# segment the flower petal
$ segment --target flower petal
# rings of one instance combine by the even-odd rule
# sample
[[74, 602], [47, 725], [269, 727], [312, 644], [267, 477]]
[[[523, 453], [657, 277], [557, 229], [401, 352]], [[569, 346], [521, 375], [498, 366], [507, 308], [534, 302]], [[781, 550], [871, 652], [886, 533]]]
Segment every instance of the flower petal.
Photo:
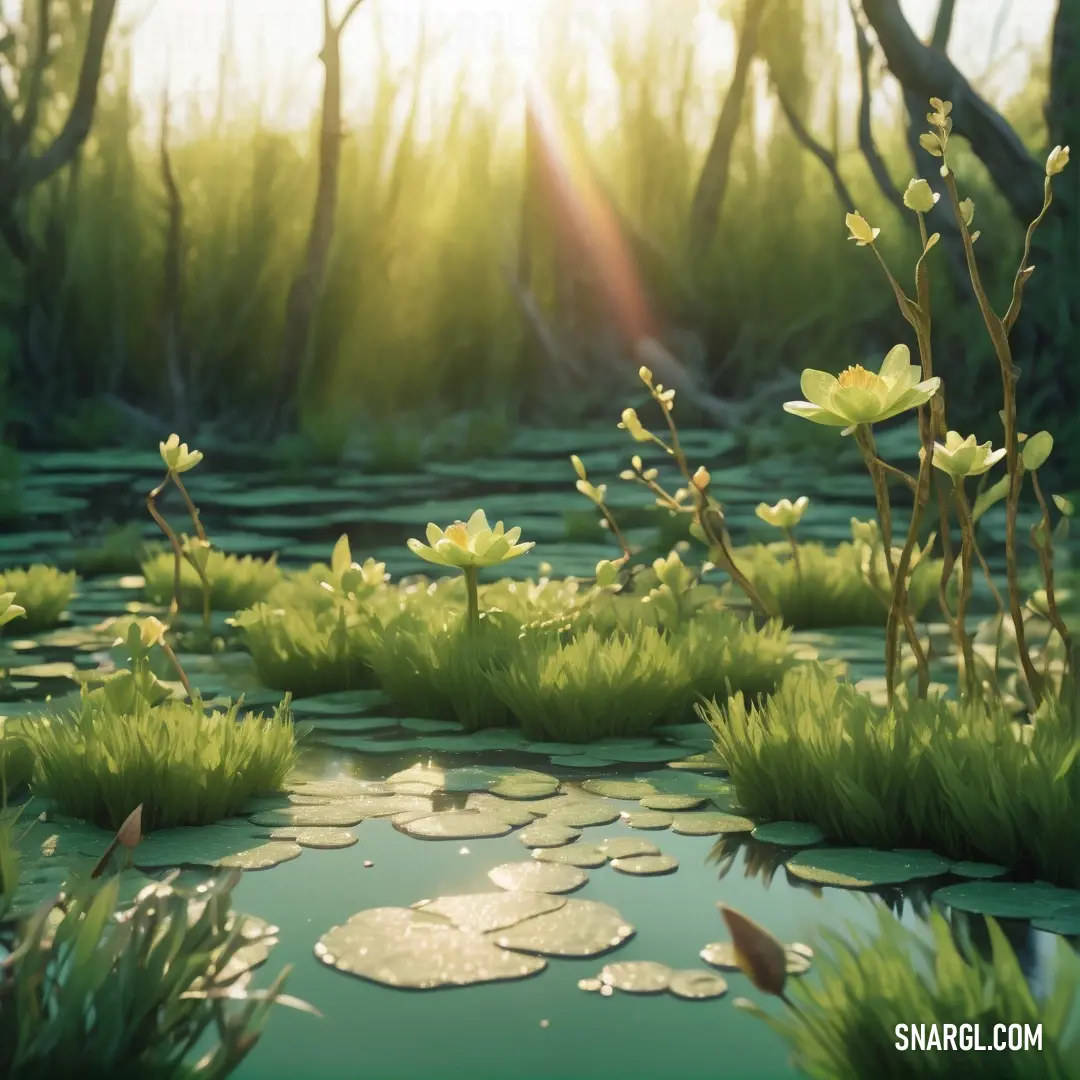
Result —
[[827, 372], [814, 369], [806, 369], [801, 373], [800, 387], [805, 398], [811, 403], [825, 409], [829, 408], [832, 396], [839, 387], [838, 380], [832, 375]]
[[879, 371], [879, 376], [885, 379], [901, 381], [906, 370], [911, 365], [910, 351], [907, 345], [899, 344], [891, 349], [886, 356]]
[[429, 523], [426, 528], [426, 537], [429, 545], [434, 546], [444, 535], [443, 530], [433, 523]]
[[466, 528], [470, 537], [482, 532], [489, 530], [485, 512], [481, 509], [477, 509], [470, 517], [467, 523]]
[[436, 551], [432, 548], [426, 546], [414, 538], [410, 538], [405, 544], [413, 554], [428, 562], [440, 565], [452, 565]]
[[848, 420], [816, 404], [806, 401], [790, 401], [784, 403], [783, 407], [786, 412], [809, 420], [816, 423], [828, 426], [844, 427], [850, 424]]

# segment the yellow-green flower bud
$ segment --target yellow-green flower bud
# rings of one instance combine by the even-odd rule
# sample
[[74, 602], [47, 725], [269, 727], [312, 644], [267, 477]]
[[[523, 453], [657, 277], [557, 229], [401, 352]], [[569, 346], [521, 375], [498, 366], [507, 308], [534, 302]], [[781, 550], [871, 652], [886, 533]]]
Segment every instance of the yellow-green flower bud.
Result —
[[627, 431], [635, 441], [642, 442], [651, 441], [652, 437], [640, 422], [635, 409], [628, 408], [623, 410], [619, 427]]
[[703, 466], [699, 466], [692, 476], [692, 481], [694, 485], [699, 491], [703, 491], [711, 483], [711, 475]]
[[906, 207], [916, 212], [925, 214], [932, 210], [940, 196], [934, 193], [925, 179], [912, 179], [903, 195], [903, 201]]
[[850, 233], [849, 238], [856, 241], [857, 246], [865, 246], [873, 243], [880, 233], [880, 228], [872, 228], [866, 220], [856, 212], [846, 214], [845, 221]]
[[[948, 431], [945, 444], [934, 442], [933, 465], [957, 481], [969, 476], [981, 475], [1005, 456], [1005, 449], [992, 450], [990, 441], [978, 445], [973, 434], [964, 439], [955, 431]], [[919, 455], [921, 461], [925, 458], [925, 450], [920, 448]]]
[[173, 432], [166, 441], [159, 443], [159, 452], [169, 472], [176, 474], [185, 472], [196, 466], [203, 458], [202, 453], [194, 450], [189, 450], [187, 443], [181, 443], [177, 434]]
[[1069, 162], [1070, 147], [1057, 145], [1051, 152], [1048, 157], [1046, 165], [1046, 176], [1051, 177], [1062, 172]]
[[577, 476], [582, 481], [587, 481], [587, 474], [581, 458], [574, 453], [570, 458], [572, 465]]
[[619, 567], [617, 563], [611, 560], [604, 560], [598, 562], [596, 566], [596, 585], [602, 588], [607, 588], [614, 584], [617, 578]]
[[757, 517], [774, 527], [785, 530], [790, 530], [797, 526], [801, 520], [809, 504], [809, 499], [805, 496], [801, 496], [793, 503], [788, 499], [782, 499], [774, 505], [770, 506], [763, 502], [757, 506], [755, 512]]

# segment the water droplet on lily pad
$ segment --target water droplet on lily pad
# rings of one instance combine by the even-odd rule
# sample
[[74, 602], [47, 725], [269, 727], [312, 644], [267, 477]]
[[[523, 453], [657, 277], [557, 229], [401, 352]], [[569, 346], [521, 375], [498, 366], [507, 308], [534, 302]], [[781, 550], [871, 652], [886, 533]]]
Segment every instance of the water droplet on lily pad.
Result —
[[645, 809], [659, 811], [683, 811], [692, 810], [706, 803], [706, 797], [688, 794], [658, 794], [644, 797], [640, 801], [640, 805]]
[[217, 861], [215, 865], [224, 868], [233, 868], [249, 871], [268, 869], [301, 856], [302, 848], [298, 843], [280, 841], [272, 841], [254, 848], [225, 857]]
[[488, 872], [489, 879], [500, 888], [511, 890], [526, 890], [557, 894], [573, 891], [586, 883], [588, 876], [581, 869], [568, 865], [534, 861], [502, 864]]
[[650, 841], [643, 838], [624, 836], [604, 838], [597, 845], [598, 849], [610, 859], [623, 858], [645, 855], [661, 855], [660, 849]]
[[719, 811], [685, 812], [675, 818], [671, 827], [672, 831], [680, 835], [701, 836], [736, 834], [750, 832], [755, 826], [754, 822], [748, 818]]
[[610, 824], [618, 820], [621, 812], [598, 799], [584, 799], [571, 797], [564, 803], [553, 808], [547, 813], [546, 821], [574, 828], [594, 827]]
[[474, 839], [502, 836], [510, 832], [512, 827], [505, 819], [489, 811], [465, 810], [449, 810], [426, 815], [407, 822], [395, 819], [394, 826], [412, 837], [429, 840], [451, 840]]
[[668, 988], [672, 971], [670, 967], [661, 963], [650, 961], [628, 961], [606, 965], [599, 976], [602, 983], [623, 992], [645, 994], [660, 993]]
[[663, 811], [656, 811], [644, 810], [626, 814], [623, 819], [625, 824], [630, 828], [647, 830], [656, 829], [666, 829], [673, 824], [673, 814]]
[[349, 847], [357, 843], [358, 838], [353, 832], [342, 828], [318, 827], [284, 827], [271, 831], [271, 838], [275, 840], [291, 840], [303, 847], [319, 849], [336, 849]]
[[678, 859], [670, 855], [661, 853], [655, 854], [630, 856], [612, 859], [611, 864], [612, 868], [623, 873], [639, 876], [647, 876], [668, 874], [678, 869]]
[[825, 836], [816, 824], [788, 821], [779, 821], [756, 826], [750, 833], [754, 840], [779, 846], [802, 847], [812, 846], [825, 840]]
[[636, 801], [650, 795], [657, 794], [656, 790], [650, 782], [643, 780], [588, 779], [581, 783], [582, 789], [592, 794], [619, 800]]
[[528, 825], [518, 834], [518, 838], [525, 846], [539, 848], [552, 848], [559, 847], [569, 844], [581, 836], [581, 831], [549, 820], [539, 820]]
[[1080, 910], [1080, 891], [1058, 887], [1042, 882], [970, 881], [937, 889], [932, 895], [933, 900], [968, 913], [1003, 918], [1048, 920], [1073, 910]]
[[713, 972], [697, 970], [681, 970], [672, 972], [667, 991], [674, 996], [686, 1000], [708, 1000], [723, 996], [728, 991], [728, 983], [724, 978]]
[[504, 931], [496, 932], [495, 939], [501, 947], [546, 955], [581, 958], [599, 955], [617, 947], [634, 935], [634, 929], [617, 910], [603, 903], [571, 898], [559, 909], [526, 920]]
[[937, 876], [948, 872], [951, 861], [930, 852], [888, 851], [865, 848], [819, 848], [800, 852], [785, 863], [789, 872], [800, 879], [814, 884], [850, 888], [870, 888], [882, 885], [902, 884], [917, 879]]
[[547, 965], [542, 958], [511, 952], [499, 947], [487, 936], [464, 932], [448, 921], [412, 909], [378, 908], [357, 913], [343, 925], [334, 927], [321, 937], [315, 947], [315, 955], [326, 964], [346, 973], [388, 986], [415, 989], [429, 989], [444, 986], [463, 986], [486, 982], [524, 978], [542, 971]]
[[485, 933], [508, 928], [532, 917], [560, 909], [568, 902], [565, 898], [537, 891], [517, 890], [448, 896], [422, 901], [412, 905], [414, 909], [446, 918], [460, 929], [473, 933]]
[[533, 851], [533, 858], [538, 861], [554, 863], [588, 869], [598, 868], [604, 866], [608, 860], [607, 856], [594, 845], [586, 843], [576, 843], [565, 847], [543, 848]]

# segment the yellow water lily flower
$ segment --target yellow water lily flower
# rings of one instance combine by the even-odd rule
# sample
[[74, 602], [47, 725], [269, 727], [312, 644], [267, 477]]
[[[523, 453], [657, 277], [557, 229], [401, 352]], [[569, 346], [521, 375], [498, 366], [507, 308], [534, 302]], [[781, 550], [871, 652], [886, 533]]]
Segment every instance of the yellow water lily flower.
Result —
[[172, 433], [167, 440], [159, 443], [159, 451], [163, 461], [170, 472], [176, 474], [188, 471], [199, 463], [203, 458], [203, 454], [195, 450], [189, 450], [187, 443], [181, 443], [178, 434]]
[[[973, 434], [964, 439], [955, 431], [947, 431], [945, 444], [934, 442], [933, 463], [935, 467], [948, 474], [955, 480], [960, 480], [966, 477], [981, 475], [1007, 454], [1005, 449], [992, 450], [990, 441], [978, 445]], [[920, 447], [919, 456], [921, 462], [925, 457], [925, 450]]]
[[16, 618], [26, 616], [25, 608], [15, 603], [16, 593], [14, 592], [0, 594], [0, 626], [4, 625]]
[[533, 542], [518, 543], [520, 528], [516, 527], [504, 532], [503, 521], [498, 521], [494, 528], [490, 527], [483, 510], [477, 510], [466, 522], [457, 521], [444, 530], [433, 524], [429, 524], [426, 531], [427, 545], [415, 539], [408, 539], [407, 546], [414, 554], [431, 563], [463, 569], [494, 566], [527, 553], [535, 546]]
[[794, 503], [785, 498], [778, 501], [775, 505], [771, 506], [763, 502], [756, 507], [755, 514], [762, 520], [776, 528], [786, 530], [792, 529], [798, 525], [809, 505], [809, 497], [801, 496]]
[[910, 351], [906, 345], [897, 345], [887, 354], [878, 373], [867, 371], [860, 365], [849, 367], [837, 377], [823, 371], [809, 369], [803, 370], [800, 386], [807, 400], [784, 402], [785, 411], [823, 425], [842, 427], [846, 436], [857, 427], [881, 422], [928, 401], [939, 389], [941, 381], [938, 376], [921, 382], [921, 367], [910, 364]]

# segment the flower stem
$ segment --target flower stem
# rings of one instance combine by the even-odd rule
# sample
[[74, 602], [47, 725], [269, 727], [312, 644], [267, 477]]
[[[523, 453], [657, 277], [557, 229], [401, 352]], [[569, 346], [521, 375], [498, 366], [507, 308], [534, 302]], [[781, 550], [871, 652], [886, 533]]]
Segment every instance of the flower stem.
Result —
[[796, 578], [800, 586], [802, 585], [802, 577], [798, 546], [795, 539], [793, 531], [789, 528], [784, 528], [784, 533], [791, 549]]
[[146, 503], [148, 511], [155, 522], [169, 540], [174, 554], [174, 584], [173, 595], [169, 610], [170, 617], [175, 617], [179, 612], [179, 603], [181, 583], [181, 571], [182, 563], [185, 557], [179, 539], [174, 531], [158, 510], [156, 504], [157, 498], [162, 494], [172, 475], [171, 470], [162, 481], [147, 496]]
[[467, 597], [467, 619], [470, 635], [475, 638], [478, 634], [480, 624], [478, 590], [478, 568], [474, 566], [468, 566], [463, 568], [465, 578]]
[[1072, 655], [1072, 636], [1060, 613], [1056, 596], [1054, 573], [1054, 559], [1050, 512], [1036, 472], [1032, 471], [1031, 475], [1034, 489], [1042, 515], [1039, 527], [1043, 536], [1037, 547], [1044, 579], [1047, 602], [1047, 611], [1049, 620], [1060, 637], [1065, 648], [1065, 662], [1067, 671]]

